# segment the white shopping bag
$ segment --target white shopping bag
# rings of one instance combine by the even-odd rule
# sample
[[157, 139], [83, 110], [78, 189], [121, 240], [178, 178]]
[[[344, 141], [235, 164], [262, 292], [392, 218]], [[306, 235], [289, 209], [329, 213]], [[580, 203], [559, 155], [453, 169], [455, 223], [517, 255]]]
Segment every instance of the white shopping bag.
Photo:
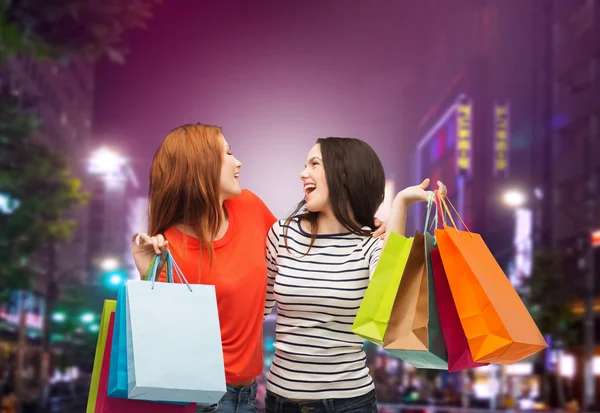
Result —
[[[127, 334], [128, 378], [128, 398], [153, 401], [207, 403], [212, 404], [220, 400], [226, 391], [223, 355], [215, 290], [214, 286], [167, 283], [156, 282], [152, 281], [131, 280], [127, 282], [126, 316]], [[173, 260], [169, 253], [167, 263], [170, 268]]]

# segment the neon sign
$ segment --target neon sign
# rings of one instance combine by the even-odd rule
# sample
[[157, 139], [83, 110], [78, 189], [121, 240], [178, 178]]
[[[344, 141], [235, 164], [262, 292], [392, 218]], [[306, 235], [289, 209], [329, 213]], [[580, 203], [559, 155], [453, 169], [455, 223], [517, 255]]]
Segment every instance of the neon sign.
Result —
[[456, 125], [457, 129], [456, 154], [457, 169], [459, 174], [470, 174], [471, 170], [471, 156], [472, 134], [472, 104], [469, 99], [458, 104], [456, 110]]
[[504, 104], [494, 104], [494, 133], [495, 137], [494, 154], [494, 168], [493, 172], [495, 176], [499, 175], [508, 176], [509, 160], [509, 136], [510, 114], [510, 107], [508, 103]]

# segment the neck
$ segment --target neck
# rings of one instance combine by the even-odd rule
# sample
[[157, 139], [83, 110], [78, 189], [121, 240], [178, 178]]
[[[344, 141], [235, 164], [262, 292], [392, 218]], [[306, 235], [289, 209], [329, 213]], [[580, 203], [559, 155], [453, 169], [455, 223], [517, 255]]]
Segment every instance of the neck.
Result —
[[[219, 229], [217, 236], [213, 241], [222, 238], [226, 232], [228, 228], [229, 223], [228, 216], [226, 209], [221, 202], [222, 206], [221, 212], [222, 218], [222, 223]], [[184, 224], [177, 224], [175, 227], [180, 231], [190, 236], [197, 237], [197, 235], [192, 227]]]
[[348, 232], [348, 229], [345, 227], [338, 221], [330, 210], [319, 212], [317, 220], [318, 227], [317, 234], [335, 234]]

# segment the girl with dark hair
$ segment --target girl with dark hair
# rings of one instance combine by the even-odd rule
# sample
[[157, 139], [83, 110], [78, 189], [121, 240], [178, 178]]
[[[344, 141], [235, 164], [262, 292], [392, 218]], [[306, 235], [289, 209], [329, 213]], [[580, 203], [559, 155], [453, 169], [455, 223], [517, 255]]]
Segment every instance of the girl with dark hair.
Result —
[[[377, 155], [367, 143], [357, 139], [332, 137], [319, 139], [308, 155], [304, 171], [300, 175], [305, 195], [291, 216], [274, 224], [268, 234], [267, 251], [268, 282], [265, 315], [277, 304], [275, 355], [269, 374], [265, 404], [267, 413], [375, 412], [377, 408], [373, 381], [367, 368], [362, 338], [353, 334], [350, 329], [379, 258], [384, 241], [370, 236], [374, 226], [373, 217], [384, 197], [385, 177], [383, 167]], [[427, 191], [429, 178], [419, 185], [403, 189], [394, 199], [385, 235], [392, 231], [404, 235], [408, 205], [427, 200], [431, 191]], [[445, 186], [438, 181], [439, 192], [446, 194]]]

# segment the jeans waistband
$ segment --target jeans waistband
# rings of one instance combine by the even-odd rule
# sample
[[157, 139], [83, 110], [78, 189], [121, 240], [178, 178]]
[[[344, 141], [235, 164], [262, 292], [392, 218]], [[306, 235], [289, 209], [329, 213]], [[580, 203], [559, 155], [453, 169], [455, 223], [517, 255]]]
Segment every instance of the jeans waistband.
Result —
[[296, 401], [285, 398], [269, 391], [267, 391], [267, 399], [271, 398], [276, 404], [275, 408], [276, 412], [281, 413], [291, 409], [298, 409], [303, 413], [308, 413], [314, 410], [314, 413], [321, 411], [325, 411], [332, 412], [344, 410], [370, 402], [376, 403], [376, 397], [375, 390], [372, 390], [363, 395], [349, 398], [323, 399], [307, 401]]
[[253, 380], [247, 383], [239, 384], [227, 384], [228, 387], [236, 388], [240, 388], [249, 387], [257, 383], [257, 381], [258, 380], [254, 379]]

